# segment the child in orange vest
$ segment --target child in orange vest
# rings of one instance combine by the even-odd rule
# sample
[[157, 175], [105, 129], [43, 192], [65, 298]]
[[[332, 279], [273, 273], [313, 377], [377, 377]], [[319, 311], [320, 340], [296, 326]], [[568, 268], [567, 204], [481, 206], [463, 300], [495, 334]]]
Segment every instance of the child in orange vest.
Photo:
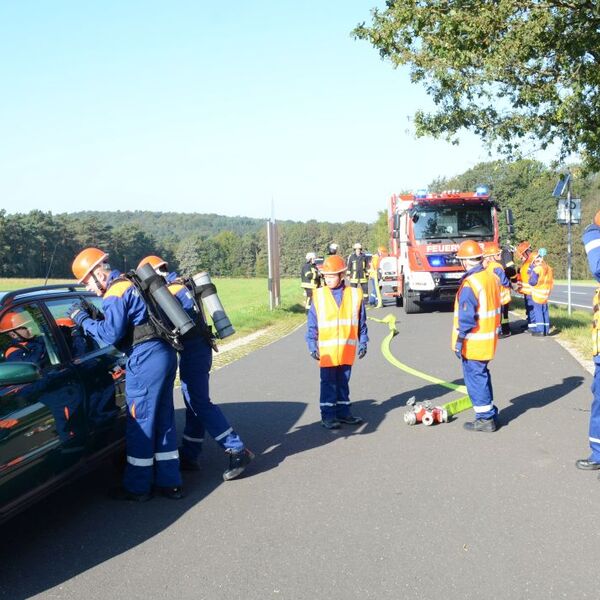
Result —
[[346, 263], [338, 254], [325, 258], [321, 271], [325, 281], [325, 286], [314, 290], [312, 303], [308, 313], [306, 339], [311, 356], [320, 363], [320, 400], [321, 422], [326, 429], [339, 429], [341, 423], [356, 425], [362, 423], [362, 419], [352, 414], [350, 406], [349, 389], [349, 381], [357, 347], [359, 360], [363, 358], [367, 351], [368, 335], [365, 310], [363, 302], [363, 293], [360, 287], [354, 288], [345, 286], [343, 276], [346, 270]]

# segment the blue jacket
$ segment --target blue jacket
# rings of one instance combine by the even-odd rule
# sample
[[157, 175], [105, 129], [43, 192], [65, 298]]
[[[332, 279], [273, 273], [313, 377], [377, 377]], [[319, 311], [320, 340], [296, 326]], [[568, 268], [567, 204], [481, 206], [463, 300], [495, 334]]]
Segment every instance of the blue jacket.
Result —
[[[76, 317], [77, 324], [81, 326], [86, 334], [90, 335], [95, 339], [104, 343], [114, 345], [124, 338], [133, 326], [145, 324], [148, 320], [148, 315], [146, 305], [133, 284], [129, 281], [122, 281], [112, 284], [121, 274], [118, 270], [111, 270], [107, 284], [108, 288], [103, 297], [102, 302], [103, 320], [95, 320], [85, 313], [79, 313]], [[127, 355], [131, 353], [131, 347], [123, 349]]]
[[[305, 338], [307, 342], [309, 351], [312, 353], [318, 349], [318, 320], [314, 303], [312, 303], [308, 312], [307, 321], [307, 332]], [[365, 307], [363, 302], [360, 309], [359, 318], [359, 350], [366, 347], [369, 340], [368, 336], [368, 332]], [[345, 285], [344, 283], [337, 288], [331, 289], [332, 294], [338, 306], [340, 306]]]

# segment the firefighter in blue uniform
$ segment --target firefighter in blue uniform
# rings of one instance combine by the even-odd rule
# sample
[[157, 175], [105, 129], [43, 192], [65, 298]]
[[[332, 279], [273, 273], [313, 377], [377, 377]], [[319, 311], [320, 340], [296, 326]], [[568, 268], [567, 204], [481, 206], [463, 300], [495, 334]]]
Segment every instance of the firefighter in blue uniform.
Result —
[[143, 501], [151, 499], [154, 485], [161, 494], [172, 499], [183, 498], [182, 482], [179, 467], [173, 403], [173, 387], [177, 365], [176, 353], [170, 345], [161, 339], [149, 320], [147, 307], [135, 286], [108, 265], [106, 253], [96, 248], [87, 248], [78, 254], [71, 268], [78, 281], [102, 298], [103, 320], [96, 320], [90, 316], [85, 305], [75, 303], [69, 311], [69, 316], [89, 335], [101, 342], [115, 345], [128, 356], [126, 367], [126, 399], [128, 410], [126, 426], [127, 461], [122, 488], [114, 490], [113, 497], [124, 500]]
[[500, 294], [497, 276], [483, 267], [482, 260], [482, 250], [475, 240], [466, 240], [461, 243], [456, 254], [466, 272], [462, 280], [455, 300], [452, 339], [452, 348], [458, 358], [461, 359], [465, 384], [475, 412], [475, 421], [464, 423], [464, 428], [469, 431], [486, 432], [494, 432], [497, 428], [496, 418], [498, 411], [494, 404], [491, 377], [488, 367], [489, 361], [494, 357], [500, 323]]
[[168, 273], [167, 262], [157, 256], [148, 256], [141, 261], [138, 268], [147, 263], [151, 265], [159, 275], [163, 276], [169, 284], [169, 289], [189, 315], [195, 320], [197, 327], [183, 338], [184, 349], [180, 354], [179, 368], [182, 392], [186, 406], [186, 422], [180, 452], [181, 469], [193, 471], [199, 470], [198, 458], [201, 453], [205, 430], [210, 434], [229, 456], [229, 467], [223, 472], [223, 479], [227, 481], [238, 477], [245, 469], [254, 457], [253, 453], [247, 448], [237, 433], [231, 426], [220, 408], [211, 402], [209, 394], [209, 374], [212, 364], [212, 341], [211, 334], [202, 314], [197, 312], [196, 305], [188, 288], [178, 281], [178, 276], [175, 272]]
[[[600, 469], [600, 286], [595, 291], [593, 303], [592, 336], [593, 358], [595, 367], [594, 378], [592, 386], [593, 400], [591, 405], [589, 429], [589, 444], [592, 454], [586, 459], [580, 459], [576, 461], [577, 468], [584, 470], [595, 470]], [[587, 256], [589, 268], [595, 279], [600, 283], [600, 211], [595, 215], [594, 222], [585, 229], [582, 238]]]

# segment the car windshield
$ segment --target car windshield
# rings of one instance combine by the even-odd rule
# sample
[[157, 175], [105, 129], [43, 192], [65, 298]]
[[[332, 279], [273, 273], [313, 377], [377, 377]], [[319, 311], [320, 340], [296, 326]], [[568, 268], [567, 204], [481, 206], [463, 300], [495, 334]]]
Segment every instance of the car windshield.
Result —
[[474, 206], [456, 205], [446, 205], [442, 206], [428, 206], [418, 207], [413, 211], [412, 216], [415, 240], [475, 238], [479, 237], [485, 239], [493, 237], [493, 215], [491, 206], [478, 205]]

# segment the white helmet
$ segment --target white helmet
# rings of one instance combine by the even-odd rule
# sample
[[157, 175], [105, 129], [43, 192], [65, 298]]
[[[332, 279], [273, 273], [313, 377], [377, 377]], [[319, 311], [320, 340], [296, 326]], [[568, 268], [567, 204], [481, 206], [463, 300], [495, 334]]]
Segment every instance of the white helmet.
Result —
[[316, 253], [314, 252], [308, 252], [306, 255], [306, 260], [312, 260], [316, 259]]
[[353, 245], [353, 249], [362, 249], [362, 245], [358, 242]]
[[338, 250], [338, 244], [334, 243], [330, 243], [332, 244], [329, 244], [329, 249], [334, 250]]

